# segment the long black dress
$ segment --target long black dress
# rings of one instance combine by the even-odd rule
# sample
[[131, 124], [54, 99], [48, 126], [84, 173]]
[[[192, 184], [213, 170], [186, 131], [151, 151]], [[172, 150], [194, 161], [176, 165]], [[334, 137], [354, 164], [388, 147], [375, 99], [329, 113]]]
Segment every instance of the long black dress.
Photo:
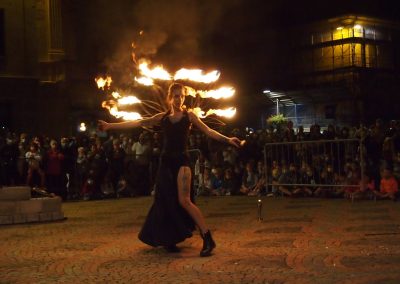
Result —
[[185, 110], [180, 120], [174, 123], [169, 118], [168, 113], [161, 119], [161, 127], [164, 133], [163, 148], [161, 153], [156, 183], [154, 202], [148, 214], [144, 224], [138, 236], [141, 241], [152, 246], [167, 246], [176, 244], [192, 236], [192, 233], [195, 228], [195, 223], [188, 213], [180, 206], [178, 198], [177, 178], [178, 172], [181, 166], [189, 166], [189, 156], [187, 150], [187, 142], [191, 123], [190, 123], [188, 115]]

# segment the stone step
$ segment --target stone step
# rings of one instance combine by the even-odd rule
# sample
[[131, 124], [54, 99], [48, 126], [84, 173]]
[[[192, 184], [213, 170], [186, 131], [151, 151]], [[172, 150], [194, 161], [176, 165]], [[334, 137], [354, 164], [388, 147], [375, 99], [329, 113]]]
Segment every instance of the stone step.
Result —
[[62, 205], [62, 201], [60, 197], [45, 197], [41, 198], [33, 198], [29, 200], [11, 201], [0, 201], [0, 224], [13, 224], [20, 223], [39, 222], [59, 220], [63, 219], [64, 217], [61, 206]]
[[36, 213], [28, 214], [6, 215], [0, 215], [0, 225], [15, 224], [29, 223], [40, 222], [44, 222], [62, 220], [64, 219], [64, 215], [62, 211], [54, 211], [56, 212]]
[[31, 188], [27, 186], [16, 186], [12, 187], [4, 187], [0, 188], [0, 201], [4, 201], [11, 200], [11, 201], [16, 200], [29, 200], [31, 197]]

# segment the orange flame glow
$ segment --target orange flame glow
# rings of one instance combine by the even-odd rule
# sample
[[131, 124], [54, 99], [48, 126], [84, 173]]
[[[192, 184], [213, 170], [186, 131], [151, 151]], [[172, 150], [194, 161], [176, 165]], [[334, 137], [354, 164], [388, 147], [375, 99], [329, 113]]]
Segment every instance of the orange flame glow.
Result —
[[208, 73], [204, 74], [202, 70], [198, 69], [190, 69], [182, 68], [176, 72], [174, 76], [174, 80], [187, 80], [196, 82], [209, 84], [218, 80], [220, 76], [220, 72], [218, 71], [212, 71]]
[[95, 82], [96, 82], [99, 89], [103, 89], [103, 91], [106, 85], [108, 89], [109, 88], [110, 88], [112, 82], [112, 78], [109, 76], [105, 77], [107, 78], [99, 77], [100, 78], [95, 78]]
[[172, 78], [170, 74], [161, 66], [157, 66], [151, 69], [148, 67], [149, 63], [145, 61], [144, 61], [139, 64], [139, 69], [141, 73], [143, 76], [155, 80], [153, 79], [164, 80], [171, 80]]
[[150, 86], [154, 85], [154, 80], [150, 78], [146, 77], [142, 77], [138, 78], [135, 77], [135, 81], [136, 81], [141, 84], [146, 86]]
[[190, 96], [196, 97], [196, 93], [197, 94], [202, 98], [225, 99], [233, 96], [235, 92], [235, 89], [231, 87], [222, 87], [218, 89], [214, 90], [204, 91], [200, 90], [196, 90], [192, 88], [187, 87], [187, 94]]
[[119, 99], [118, 100], [118, 105], [130, 105], [140, 103], [142, 102], [136, 97], [134, 96], [126, 96], [128, 97], [123, 97]]
[[192, 110], [199, 118], [204, 118], [210, 115], [212, 115], [214, 114], [218, 116], [228, 118], [232, 118], [236, 113], [236, 108], [228, 108], [224, 110], [218, 109], [211, 109], [206, 112], [197, 107]]

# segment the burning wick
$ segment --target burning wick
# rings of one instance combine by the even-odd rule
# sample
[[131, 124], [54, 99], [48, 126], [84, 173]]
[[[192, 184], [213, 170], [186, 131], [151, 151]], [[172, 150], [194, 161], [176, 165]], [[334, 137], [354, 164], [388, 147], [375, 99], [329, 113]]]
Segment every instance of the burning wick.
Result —
[[257, 203], [258, 209], [258, 220], [261, 221], [263, 220], [262, 215], [262, 200], [260, 199], [259, 198]]

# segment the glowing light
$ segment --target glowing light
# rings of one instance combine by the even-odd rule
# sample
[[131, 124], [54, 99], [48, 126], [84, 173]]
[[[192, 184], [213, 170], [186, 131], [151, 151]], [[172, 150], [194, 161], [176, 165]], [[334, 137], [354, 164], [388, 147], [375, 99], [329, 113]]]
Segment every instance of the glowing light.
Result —
[[146, 86], [150, 86], [154, 85], [154, 80], [150, 78], [146, 77], [142, 77], [138, 78], [135, 77], [135, 81], [136, 81], [141, 84]]
[[86, 124], [83, 122], [81, 122], [79, 126], [79, 131], [81, 132], [85, 132], [87, 129]]
[[364, 28], [360, 25], [358, 24], [354, 26], [354, 29], [360, 29]]
[[343, 27], [337, 27], [337, 30], [343, 30]]
[[202, 70], [198, 69], [190, 69], [182, 68], [176, 72], [174, 76], [174, 80], [187, 80], [196, 82], [209, 84], [218, 80], [220, 76], [220, 72], [218, 71], [212, 71], [208, 73], [204, 74]]
[[139, 69], [142, 75], [145, 77], [153, 79], [164, 80], [171, 80], [172, 78], [170, 74], [161, 66], [157, 66], [151, 69], [148, 67], [149, 63], [144, 61], [139, 64]]
[[142, 102], [136, 97], [134, 96], [126, 96], [128, 97], [123, 97], [119, 99], [118, 100], [118, 104], [121, 105], [130, 105], [140, 103]]
[[263, 93], [266, 94], [271, 93], [271, 91], [269, 90], [264, 90]]
[[121, 98], [121, 95], [117, 92], [112, 92], [112, 96], [116, 99]]
[[233, 96], [235, 92], [235, 89], [231, 87], [221, 87], [221, 88], [214, 90], [205, 91], [199, 90], [195, 90], [191, 88], [187, 88], [188, 92], [186, 93], [191, 96], [196, 97], [197, 94], [202, 98], [225, 99]]
[[211, 109], [206, 112], [202, 110], [200, 109], [202, 108], [194, 108], [192, 111], [200, 118], [204, 118], [210, 115], [212, 115], [214, 114], [218, 116], [228, 118], [232, 118], [236, 113], [236, 109], [231, 107], [223, 110], [221, 109]]
[[220, 109], [211, 109], [207, 111], [206, 116], [208, 116], [214, 114], [221, 117], [232, 118], [236, 113], [236, 108], [231, 108], [233, 107], [222, 110]]
[[100, 78], [95, 78], [95, 82], [96, 82], [99, 89], [103, 89], [103, 91], [106, 85], [108, 89], [109, 88], [110, 88], [112, 82], [112, 78], [109, 76], [105, 77], [107, 78], [99, 77]]

